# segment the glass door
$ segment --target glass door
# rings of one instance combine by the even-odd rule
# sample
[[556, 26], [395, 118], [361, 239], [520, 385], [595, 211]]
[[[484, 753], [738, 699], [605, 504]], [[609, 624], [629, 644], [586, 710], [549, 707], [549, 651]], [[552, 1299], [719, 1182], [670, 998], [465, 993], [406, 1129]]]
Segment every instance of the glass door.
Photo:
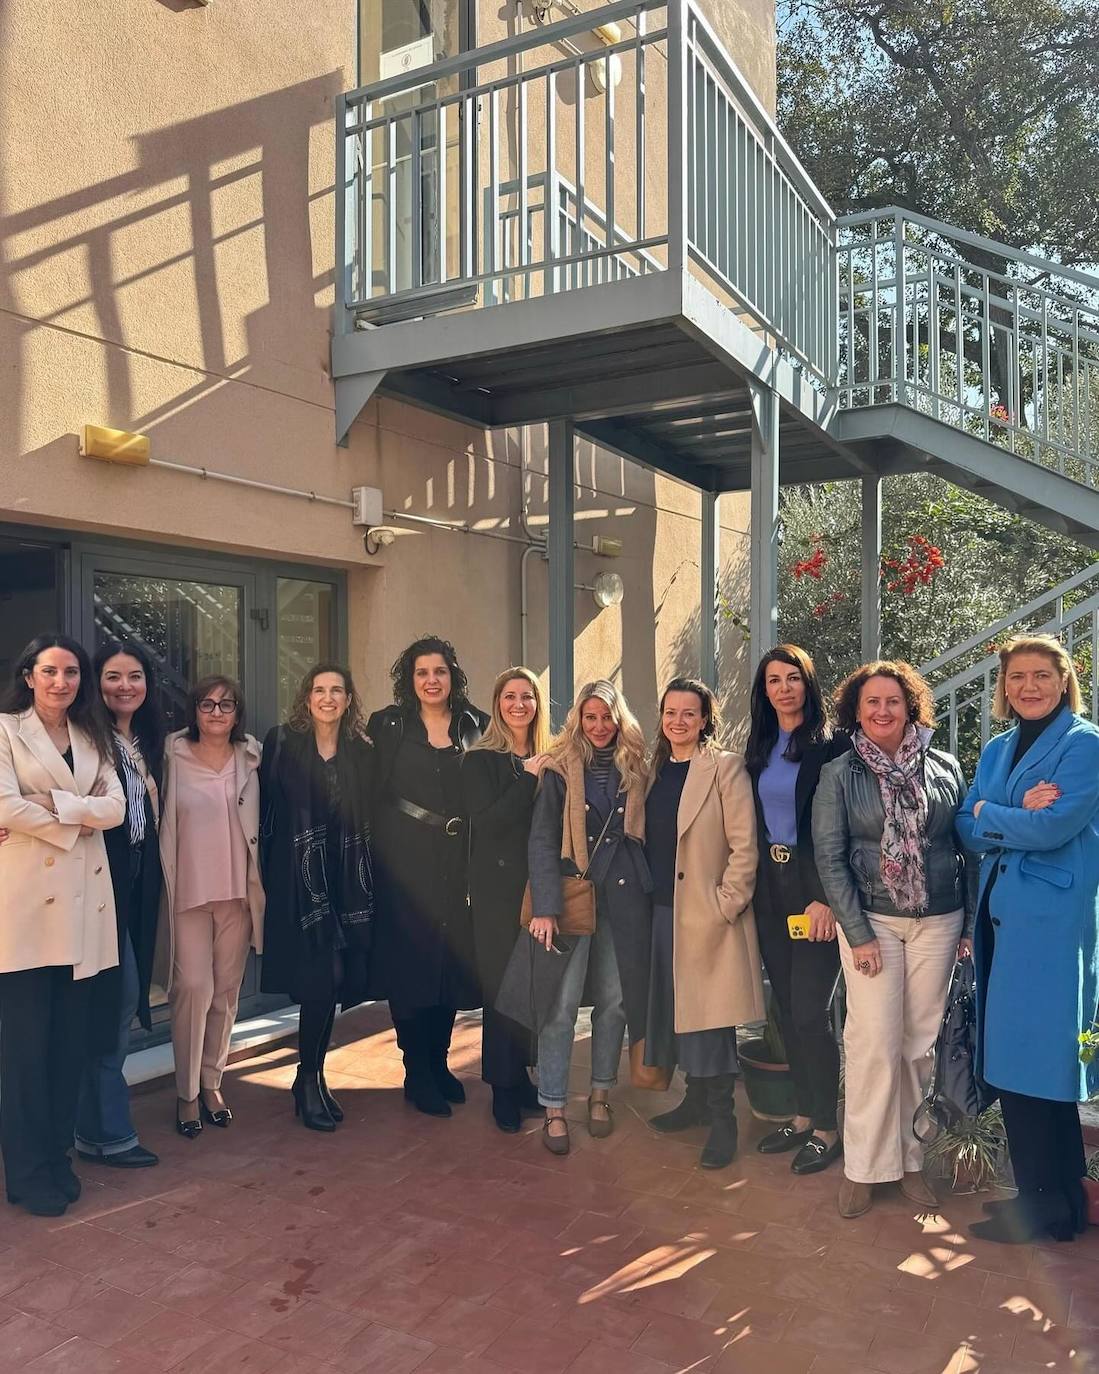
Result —
[[61, 591], [62, 579], [60, 570], [63, 553], [57, 545], [15, 537], [0, 539], [0, 682], [5, 688], [11, 680], [14, 665], [25, 646], [39, 634], [62, 629], [64, 622]]

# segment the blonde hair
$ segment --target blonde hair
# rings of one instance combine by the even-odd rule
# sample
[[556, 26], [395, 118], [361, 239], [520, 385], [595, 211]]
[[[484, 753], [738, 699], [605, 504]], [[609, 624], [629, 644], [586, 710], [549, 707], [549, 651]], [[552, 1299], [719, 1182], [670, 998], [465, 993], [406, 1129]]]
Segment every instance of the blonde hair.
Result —
[[614, 763], [621, 777], [622, 786], [627, 790], [644, 783], [647, 774], [645, 739], [639, 723], [618, 688], [611, 681], [601, 679], [585, 684], [578, 692], [561, 731], [551, 744], [551, 755], [556, 761], [573, 752], [579, 753], [585, 767], [590, 767], [594, 760], [594, 750], [582, 730], [582, 709], [590, 699], [597, 699], [607, 706], [617, 727], [614, 749]]
[[1082, 697], [1074, 664], [1064, 646], [1055, 636], [1047, 634], [1013, 636], [998, 649], [1000, 664], [993, 700], [992, 713], [997, 720], [1008, 721], [1016, 719], [1016, 713], [1007, 701], [1006, 690], [1006, 673], [1010, 659], [1018, 653], [1035, 653], [1044, 655], [1053, 662], [1063, 679], [1063, 693], [1072, 712], [1078, 714], [1082, 709]]
[[550, 733], [546, 698], [538, 678], [532, 671], [524, 666], [512, 666], [498, 675], [493, 687], [490, 718], [490, 722], [481, 739], [473, 748], [507, 754], [514, 753], [514, 739], [510, 728], [504, 720], [500, 706], [500, 699], [505, 688], [509, 682], [518, 679], [525, 681], [531, 688], [536, 700], [536, 712], [529, 729], [530, 755], [538, 755], [548, 751], [550, 744]]

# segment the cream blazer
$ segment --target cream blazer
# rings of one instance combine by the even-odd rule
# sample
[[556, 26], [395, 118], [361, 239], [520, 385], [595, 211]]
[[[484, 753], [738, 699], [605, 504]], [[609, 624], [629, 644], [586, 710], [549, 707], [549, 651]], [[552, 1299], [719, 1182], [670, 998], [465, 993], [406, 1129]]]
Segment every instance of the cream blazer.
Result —
[[[73, 760], [71, 771], [51, 740], [33, 708], [19, 714], [0, 714], [0, 826], [12, 832], [0, 849], [0, 973], [71, 964], [75, 979], [85, 979], [119, 963], [113, 891], [102, 832], [124, 822], [126, 800], [113, 763], [102, 765], [92, 740], [71, 723], [69, 729]], [[50, 794], [57, 817], [25, 797], [34, 793]], [[106, 788], [104, 796], [88, 796], [98, 778]], [[81, 826], [91, 827], [95, 833], [81, 836]]]

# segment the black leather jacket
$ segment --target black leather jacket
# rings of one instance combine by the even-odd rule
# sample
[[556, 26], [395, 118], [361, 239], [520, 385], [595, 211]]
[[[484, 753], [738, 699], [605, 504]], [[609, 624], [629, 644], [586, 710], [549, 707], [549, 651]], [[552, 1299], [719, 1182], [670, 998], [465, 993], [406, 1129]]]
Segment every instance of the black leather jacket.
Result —
[[928, 799], [925, 863], [928, 903], [926, 912], [900, 911], [893, 905], [880, 875], [880, 842], [885, 819], [879, 783], [854, 750], [822, 767], [814, 801], [812, 825], [817, 870], [832, 909], [851, 946], [865, 944], [876, 937], [864, 913], [903, 917], [930, 916], [965, 909], [964, 935], [971, 934], [975, 916], [976, 866], [968, 860], [955, 828], [955, 816], [968, 788], [956, 758], [944, 751], [928, 748], [924, 754], [924, 783]]

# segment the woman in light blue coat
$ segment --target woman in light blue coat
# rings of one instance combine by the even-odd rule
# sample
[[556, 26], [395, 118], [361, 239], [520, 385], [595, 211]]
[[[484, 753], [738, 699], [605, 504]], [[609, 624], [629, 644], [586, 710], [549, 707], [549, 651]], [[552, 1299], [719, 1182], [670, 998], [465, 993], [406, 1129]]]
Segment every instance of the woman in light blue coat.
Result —
[[1079, 716], [1081, 696], [1073, 665], [1063, 646], [1050, 635], [1013, 638], [1002, 648], [994, 709], [1000, 719], [1015, 720], [1015, 727], [991, 741], [984, 750], [972, 788], [957, 818], [957, 830], [967, 847], [982, 856], [980, 901], [974, 953], [978, 985], [979, 1071], [999, 1093], [1019, 1196], [1010, 1202], [986, 1206], [993, 1215], [971, 1228], [979, 1237], [1008, 1242], [1024, 1242], [1048, 1235], [1070, 1241], [1086, 1226], [1084, 1149], [1077, 1106], [1096, 1086], [1094, 1071], [1079, 1060], [1079, 1035], [1094, 1026], [1099, 995], [1099, 729]]

